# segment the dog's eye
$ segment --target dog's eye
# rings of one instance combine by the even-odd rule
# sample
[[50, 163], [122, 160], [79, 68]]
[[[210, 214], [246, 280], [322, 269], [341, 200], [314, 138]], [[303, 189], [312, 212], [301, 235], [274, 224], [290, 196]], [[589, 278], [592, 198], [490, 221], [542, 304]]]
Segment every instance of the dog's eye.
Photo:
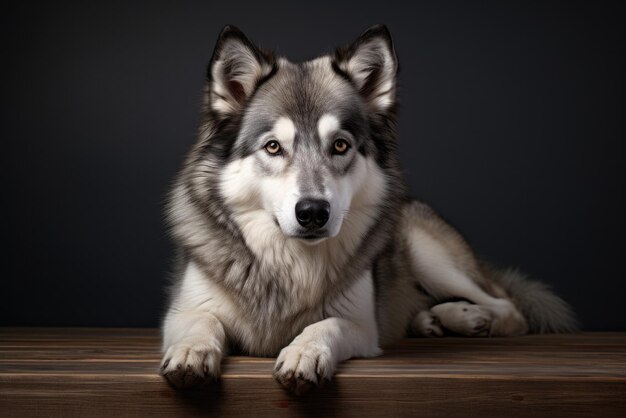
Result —
[[280, 145], [277, 141], [273, 140], [268, 142], [267, 142], [264, 147], [267, 152], [272, 155], [277, 155], [281, 153], [282, 149]]
[[342, 138], [341, 138], [334, 140], [333, 149], [333, 153], [341, 155], [346, 153], [350, 146], [349, 145], [347, 141]]

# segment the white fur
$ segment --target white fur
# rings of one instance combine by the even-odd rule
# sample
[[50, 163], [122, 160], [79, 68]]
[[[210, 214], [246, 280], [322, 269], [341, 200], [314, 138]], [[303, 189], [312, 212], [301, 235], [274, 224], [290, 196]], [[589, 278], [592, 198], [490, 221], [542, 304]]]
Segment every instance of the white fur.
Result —
[[338, 130], [340, 126], [340, 123], [337, 117], [331, 114], [324, 114], [319, 120], [317, 125], [319, 137], [323, 140], [328, 140], [330, 136]]
[[[256, 165], [255, 154], [242, 159], [233, 161], [224, 168], [222, 176], [221, 189], [228, 204], [236, 211], [234, 215], [246, 238], [246, 242], [259, 257], [269, 255], [262, 249], [268, 246], [274, 248], [277, 242], [284, 242], [289, 236], [294, 236], [300, 227], [295, 216], [295, 206], [301, 196], [297, 182], [298, 172], [296, 167], [286, 168], [284, 174], [273, 176], [261, 176]], [[382, 171], [373, 160], [358, 154], [353, 168], [347, 175], [337, 178], [326, 176], [325, 181], [326, 193], [324, 197], [331, 205], [331, 215], [327, 225], [330, 237], [336, 237], [342, 229], [345, 214], [349, 213], [349, 222], [357, 225], [355, 240], [360, 240], [362, 235], [359, 208], [367, 204], [372, 205], [377, 202], [377, 198], [383, 194], [386, 184]], [[280, 229], [276, 228], [273, 217], [279, 221]], [[354, 198], [358, 201], [351, 205]], [[367, 179], [367, 187], [364, 186]]]
[[309, 384], [317, 384], [324, 380], [330, 380], [339, 362], [354, 357], [368, 357], [380, 355], [382, 351], [378, 346], [378, 334], [374, 309], [374, 295], [371, 271], [367, 271], [348, 289], [337, 298], [329, 302], [326, 307], [330, 317], [307, 326], [291, 343], [281, 351], [276, 361], [275, 376], [285, 387], [292, 387], [297, 393], [301, 389], [306, 389]]
[[[244, 339], [243, 343], [252, 342], [244, 340], [259, 338], [258, 324], [246, 320], [246, 315], [219, 286], [206, 277], [194, 263], [189, 263], [183, 278], [180, 292], [172, 304], [163, 324], [163, 373], [168, 373], [175, 383], [183, 386], [193, 383], [184, 381], [192, 376], [219, 376], [220, 364], [227, 346], [226, 335], [237, 335]], [[378, 346], [378, 332], [375, 318], [373, 282], [371, 272], [367, 271], [348, 288], [326, 303], [323, 310], [328, 317], [324, 319], [320, 316], [322, 311], [314, 310], [310, 317], [310, 323], [292, 343], [281, 351], [277, 361], [276, 375], [279, 380], [298, 379], [290, 371], [296, 370], [304, 379], [318, 383], [318, 377], [330, 379], [339, 362], [354, 356], [368, 357], [378, 355], [382, 352]], [[187, 369], [195, 371], [192, 375], [183, 373]], [[175, 381], [179, 370], [180, 383]], [[272, 326], [282, 326], [279, 322]]]
[[287, 117], [283, 116], [278, 118], [275, 123], [273, 129], [273, 133], [276, 138], [281, 145], [281, 146], [290, 150], [293, 149], [293, 142], [295, 138], [296, 132], [296, 128], [292, 120]]
[[[354, 174], [337, 182], [341, 183], [331, 188], [333, 195], [344, 195], [335, 201], [350, 211], [337, 235], [311, 247], [296, 239], [289, 238], [273, 220], [273, 215], [281, 216], [280, 205], [292, 197], [295, 185], [295, 172], [277, 176], [260, 176], [257, 170], [257, 163], [253, 155], [246, 158], [234, 161], [223, 169], [220, 186], [226, 202], [233, 211], [232, 216], [237, 223], [249, 248], [270, 272], [280, 265], [288, 272], [286, 277], [276, 277], [289, 285], [290, 304], [279, 312], [280, 317], [266, 320], [267, 327], [280, 327], [283, 320], [292, 327], [294, 333], [308, 325], [322, 319], [319, 315], [325, 286], [324, 278], [331, 272], [340, 270], [354, 252], [367, 231], [379, 216], [377, 208], [381, 198], [386, 192], [387, 182], [383, 173], [374, 160], [360, 156]], [[191, 341], [185, 334], [188, 318], [211, 316], [217, 318], [230, 335], [237, 336], [244, 348], [252, 354], [265, 355], [272, 352], [275, 342], [260, 343], [261, 336], [277, 334], [274, 329], [261, 329], [255, 318], [247, 318], [246, 308], [238, 306], [212, 278], [205, 276], [195, 264], [189, 264], [180, 285], [177, 299], [173, 301], [164, 325], [164, 351], [168, 352], [178, 341]], [[193, 205], [185, 204], [186, 195], [182, 189], [176, 189], [170, 215], [172, 219], [196, 219], [200, 224], [203, 215], [195, 210]], [[188, 242], [200, 244], [203, 231], [189, 228], [180, 228], [177, 233], [183, 234]], [[312, 310], [313, 314], [302, 316], [301, 321], [293, 321], [293, 314], [303, 308]], [[295, 198], [289, 205], [291, 216], [295, 203]], [[178, 351], [187, 349], [189, 345], [185, 343]]]
[[[261, 135], [260, 142], [263, 146], [263, 149], [259, 149], [257, 155], [264, 160], [264, 164], [272, 168], [273, 172], [280, 173], [284, 171], [288, 160], [292, 154], [296, 132], [296, 127], [292, 120], [287, 117], [283, 116], [276, 120], [271, 131]], [[277, 141], [280, 144], [282, 155], [271, 155], [265, 150], [264, 145], [273, 140]], [[253, 166], [255, 173], [257, 171]]]
[[[262, 178], [256, 174], [254, 156], [232, 162], [223, 171], [221, 186], [228, 205], [234, 209], [233, 215], [243, 235], [245, 242], [258, 259], [270, 269], [280, 265], [288, 267], [289, 276], [276, 279], [287, 280], [291, 287], [290, 299], [294, 309], [321, 306], [324, 287], [328, 285], [322, 281], [329, 271], [336, 271], [347, 262], [349, 256], [354, 253], [362, 238], [379, 215], [376, 208], [387, 187], [387, 182], [376, 162], [370, 159], [362, 158], [352, 179], [343, 179], [346, 196], [339, 200], [350, 212], [337, 236], [326, 240], [313, 247], [308, 246], [300, 240], [290, 238], [273, 222], [272, 215], [277, 208], [271, 204], [275, 198], [279, 202], [283, 193], [289, 197], [289, 178]], [[165, 323], [164, 350], [182, 336], [169, 331], [176, 329], [174, 322], [185, 319], [178, 312], [209, 312], [221, 321], [226, 328], [243, 339], [242, 344], [254, 347], [257, 334], [264, 331], [255, 328], [255, 324], [246, 320], [245, 307], [238, 307], [220, 287], [202, 273], [194, 264], [190, 264], [184, 276], [178, 298], [174, 301]], [[182, 209], [189, 206], [182, 205], [174, 209], [177, 217], [195, 216]], [[294, 313], [288, 310], [282, 313], [286, 318]], [[304, 318], [311, 323], [322, 318]], [[365, 178], [369, 179], [366, 188], [363, 182]], [[193, 237], [194, 231], [188, 231]], [[334, 193], [339, 193], [337, 186]]]
[[[506, 299], [493, 297], [479, 287], [476, 282], [455, 266], [454, 261], [444, 246], [426, 232], [416, 226], [409, 234], [408, 242], [416, 269], [421, 272], [420, 283], [428, 292], [437, 298], [442, 299], [449, 297], [464, 298], [482, 307], [471, 308], [476, 315], [471, 314], [467, 308], [456, 303], [448, 303], [434, 307], [431, 311], [438, 316], [445, 327], [466, 335], [481, 334], [482, 330], [475, 332], [476, 321], [469, 315], [487, 321], [491, 320], [485, 312], [489, 312], [494, 318], [489, 335], [515, 335], [527, 333], [527, 328], [525, 320], [512, 302]], [[459, 321], [464, 321], [463, 325], [459, 325]]]
[[[171, 308], [166, 317], [165, 324], [165, 329], [168, 329], [168, 323], [171, 317], [182, 313], [183, 314], [190, 312], [209, 312], [218, 318], [222, 323], [231, 324], [242, 315], [241, 311], [231, 299], [228, 293], [223, 291], [219, 286], [205, 276], [195, 263], [191, 262], [188, 264], [182, 280], [180, 292], [175, 300], [172, 301]], [[163, 347], [164, 349], [171, 345], [177, 338], [170, 339], [171, 333], [164, 334]], [[181, 332], [177, 328], [175, 332]]]
[[[211, 281], [206, 279], [194, 264], [190, 262], [184, 275], [181, 292], [173, 302], [166, 316], [163, 326], [163, 351], [162, 372], [170, 375], [171, 379], [180, 386], [191, 385], [194, 381], [184, 381], [192, 376], [219, 377], [221, 361], [227, 346], [226, 335], [223, 324], [225, 319], [234, 317], [237, 313], [226, 294], [220, 291]], [[193, 370], [193, 374], [184, 374], [187, 369]]]
[[490, 303], [494, 298], [484, 294], [477, 285], [462, 272], [456, 268], [445, 247], [427, 233], [416, 226], [409, 235], [409, 247], [415, 260], [415, 264], [422, 273], [420, 284], [431, 294], [440, 299], [448, 297], [466, 297], [472, 299], [477, 298], [476, 303], [486, 302], [485, 296]]
[[[374, 160], [360, 156], [351, 174], [340, 179], [335, 179], [328, 184], [329, 193], [327, 197], [334, 207], [340, 208], [328, 222], [335, 224], [334, 237], [311, 247], [301, 240], [288, 237], [290, 228], [296, 228], [295, 205], [299, 196], [295, 185], [296, 173], [292, 171], [283, 176], [262, 177], [256, 173], [254, 155], [232, 162], [223, 171], [221, 189], [230, 207], [234, 209], [233, 216], [241, 230], [246, 243], [258, 259], [262, 260], [269, 267], [285, 264], [291, 265], [291, 280], [295, 282], [294, 306], [311, 306], [318, 302], [325, 286], [321, 281], [327, 271], [336, 268], [346, 262], [348, 256], [353, 253], [378, 215], [377, 205], [387, 186], [386, 178]], [[278, 219], [280, 226], [275, 225], [273, 215]], [[368, 178], [367, 188], [364, 182]], [[349, 210], [348, 215], [342, 214]]]

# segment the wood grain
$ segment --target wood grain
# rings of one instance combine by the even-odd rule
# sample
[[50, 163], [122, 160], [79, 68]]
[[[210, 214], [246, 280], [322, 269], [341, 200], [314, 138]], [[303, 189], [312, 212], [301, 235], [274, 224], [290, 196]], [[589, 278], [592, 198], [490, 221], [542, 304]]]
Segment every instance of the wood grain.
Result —
[[0, 416], [101, 416], [124, 415], [193, 416], [208, 415], [247, 416], [408, 416], [572, 416], [626, 416], [626, 333], [596, 333], [489, 339], [410, 339], [386, 350], [384, 356], [374, 359], [357, 359], [344, 363], [332, 383], [301, 398], [290, 396], [270, 377], [274, 359], [242, 357], [230, 357], [224, 362], [222, 380], [195, 390], [177, 391], [168, 386], [157, 373], [160, 355], [158, 330], [149, 329], [102, 329], [2, 328], [0, 332]]

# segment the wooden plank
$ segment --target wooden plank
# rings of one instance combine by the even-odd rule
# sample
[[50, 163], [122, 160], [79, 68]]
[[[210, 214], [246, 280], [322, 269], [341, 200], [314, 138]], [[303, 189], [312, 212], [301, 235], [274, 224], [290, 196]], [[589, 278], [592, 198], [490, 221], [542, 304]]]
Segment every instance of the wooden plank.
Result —
[[4, 416], [61, 416], [76, 415], [101, 416], [143, 414], [170, 416], [191, 416], [209, 413], [239, 416], [290, 416], [316, 414], [351, 416], [409, 415], [432, 416], [452, 414], [464, 416], [544, 416], [569, 415], [626, 416], [626, 333], [601, 333], [492, 339], [409, 339], [387, 349], [384, 356], [374, 359], [357, 359], [344, 363], [332, 383], [301, 398], [290, 396], [271, 378], [273, 359], [242, 357], [229, 357], [224, 363], [222, 380], [192, 391], [175, 391], [159, 377], [157, 371], [160, 357], [158, 331], [150, 329], [68, 329], [0, 328], [0, 414]]

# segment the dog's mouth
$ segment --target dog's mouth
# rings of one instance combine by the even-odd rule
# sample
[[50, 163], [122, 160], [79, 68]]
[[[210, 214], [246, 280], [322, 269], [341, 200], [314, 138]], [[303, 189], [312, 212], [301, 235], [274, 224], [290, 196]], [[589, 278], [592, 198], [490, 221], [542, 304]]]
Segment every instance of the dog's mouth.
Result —
[[315, 235], [306, 235], [301, 237], [304, 239], [309, 240], [321, 238], [319, 236]]
[[314, 245], [320, 242], [329, 237], [328, 231], [324, 229], [325, 230], [307, 231], [303, 233], [292, 236], [294, 238], [302, 240], [305, 244]]
[[329, 235], [327, 230], [321, 230], [317, 231], [305, 231], [304, 233], [298, 234], [294, 237], [301, 238], [299, 239], [311, 240], [323, 238], [327, 238]]
[[307, 245], [312, 246], [319, 244], [327, 238], [327, 236], [322, 237], [316, 236], [305, 236], [303, 237], [298, 237], [301, 241], [302, 242]]
[[324, 238], [328, 237], [328, 232], [325, 230], [319, 230], [321, 231], [316, 231], [312, 232], [308, 231], [307, 233], [300, 235], [301, 238], [306, 239], [315, 239]]
[[[322, 241], [331, 236], [330, 231], [326, 228], [322, 228], [320, 229], [302, 229], [298, 231], [290, 233], [283, 230], [283, 232], [287, 237], [296, 239], [301, 241], [309, 245], [314, 245]], [[277, 227], [282, 229], [278, 220], [274, 215], [273, 220]]]

